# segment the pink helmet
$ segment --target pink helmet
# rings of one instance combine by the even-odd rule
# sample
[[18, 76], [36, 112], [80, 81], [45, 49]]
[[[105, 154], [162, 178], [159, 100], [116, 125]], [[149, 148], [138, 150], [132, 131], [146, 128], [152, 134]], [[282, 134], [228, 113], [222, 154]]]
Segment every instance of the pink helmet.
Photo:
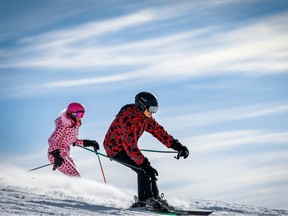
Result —
[[85, 106], [83, 104], [75, 102], [71, 103], [68, 105], [67, 111], [72, 112], [70, 113], [85, 112]]

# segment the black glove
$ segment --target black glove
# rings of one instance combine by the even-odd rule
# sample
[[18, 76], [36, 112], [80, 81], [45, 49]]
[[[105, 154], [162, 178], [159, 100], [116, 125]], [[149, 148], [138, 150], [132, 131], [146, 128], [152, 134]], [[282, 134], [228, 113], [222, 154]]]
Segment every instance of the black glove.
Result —
[[49, 153], [54, 157], [54, 162], [53, 171], [55, 171], [57, 167], [60, 167], [64, 161], [64, 160], [60, 155], [60, 153], [58, 149], [55, 149], [57, 150], [53, 150], [53, 151]]
[[174, 139], [171, 145], [171, 148], [177, 151], [178, 151], [178, 153], [176, 159], [180, 159], [180, 157], [184, 157], [185, 160], [189, 155], [189, 151], [187, 147], [182, 145], [176, 138], [175, 141]]
[[146, 174], [150, 176], [152, 180], [157, 180], [156, 176], [158, 176], [158, 174], [157, 170], [153, 168], [150, 164], [150, 163], [146, 157], [145, 156], [144, 161], [140, 166], [144, 171]]
[[86, 147], [93, 147], [95, 151], [99, 150], [99, 143], [98, 145], [97, 141], [93, 140], [83, 140], [83, 146]]

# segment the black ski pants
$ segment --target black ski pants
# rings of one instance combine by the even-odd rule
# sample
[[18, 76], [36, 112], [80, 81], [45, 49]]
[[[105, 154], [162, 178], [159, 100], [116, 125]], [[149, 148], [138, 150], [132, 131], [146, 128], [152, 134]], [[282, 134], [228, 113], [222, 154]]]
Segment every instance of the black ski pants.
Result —
[[138, 199], [142, 201], [146, 201], [147, 199], [152, 197], [157, 198], [159, 197], [159, 192], [157, 184], [155, 179], [153, 179], [143, 171], [136, 168], [140, 168], [141, 167], [135, 163], [137, 162], [134, 161], [129, 157], [125, 151], [121, 151], [113, 158], [116, 160], [123, 163], [137, 173], [138, 187]]

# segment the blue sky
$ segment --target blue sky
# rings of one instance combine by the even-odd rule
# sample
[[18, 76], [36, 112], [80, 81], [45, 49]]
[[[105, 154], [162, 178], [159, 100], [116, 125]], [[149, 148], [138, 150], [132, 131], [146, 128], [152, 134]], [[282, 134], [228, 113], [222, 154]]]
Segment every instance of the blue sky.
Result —
[[[158, 96], [160, 107], [155, 117], [166, 130], [190, 149], [191, 154], [187, 160], [177, 161], [170, 155], [146, 154], [159, 172], [159, 188], [168, 194], [204, 199], [214, 199], [288, 209], [288, 168], [288, 96], [288, 2], [284, 0], [270, 1], [246, 0], [233, 0], [148, 1], [114, 0], [104, 1], [36, 1], [1, 1], [0, 12], [0, 69], [1, 85], [0, 89], [1, 131], [1, 163], [17, 165], [26, 169], [47, 163], [47, 140], [54, 129], [54, 122], [61, 110], [74, 100], [86, 104], [87, 111], [78, 138], [95, 139], [101, 143], [111, 122], [121, 106], [132, 102], [139, 91], [151, 91]], [[115, 164], [103, 159], [108, 181], [114, 186], [133, 190], [136, 179], [130, 171]], [[72, 149], [72, 154], [83, 177], [102, 181], [97, 161], [94, 156], [80, 149]], [[140, 141], [140, 147], [161, 150], [166, 148], [146, 133]]]

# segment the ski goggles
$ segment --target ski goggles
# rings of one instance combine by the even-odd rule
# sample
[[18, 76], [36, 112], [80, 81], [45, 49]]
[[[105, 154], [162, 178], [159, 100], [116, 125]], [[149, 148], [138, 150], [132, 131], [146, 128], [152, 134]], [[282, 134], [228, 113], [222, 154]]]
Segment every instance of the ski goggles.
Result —
[[86, 112], [80, 111], [76, 111], [78, 112], [72, 112], [71, 115], [73, 115], [75, 117], [79, 118], [83, 118], [85, 113]]
[[148, 112], [152, 113], [156, 113], [158, 109], [158, 106], [149, 106], [148, 111]]

